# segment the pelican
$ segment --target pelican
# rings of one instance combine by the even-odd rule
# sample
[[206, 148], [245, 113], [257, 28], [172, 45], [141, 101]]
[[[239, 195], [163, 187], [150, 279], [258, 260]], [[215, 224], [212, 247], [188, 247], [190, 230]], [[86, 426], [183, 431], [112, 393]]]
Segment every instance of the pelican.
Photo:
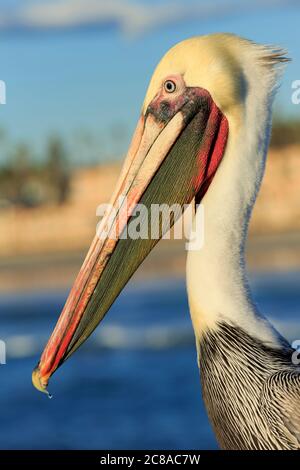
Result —
[[[187, 290], [191, 317], [194, 328], [203, 399], [219, 445], [223, 449], [300, 449], [300, 370], [293, 362], [294, 350], [259, 311], [252, 300], [245, 271], [244, 256], [248, 222], [263, 176], [271, 126], [272, 104], [284, 64], [288, 60], [283, 49], [258, 44], [231, 34], [214, 34], [184, 40], [169, 50], [157, 66], [149, 85], [136, 129], [112, 200], [112, 209], [120, 197], [126, 196], [128, 204], [126, 211], [121, 204], [113, 217], [109, 209], [92, 244], [55, 328], [33, 373], [33, 384], [41, 391], [46, 391], [51, 375], [92, 333], [132, 275], [158, 240], [122, 238], [123, 230], [131, 224], [134, 209], [139, 202], [148, 207], [152, 204], [184, 205], [197, 202], [193, 223], [197, 227], [200, 200], [205, 213], [204, 246], [187, 252]], [[160, 238], [168, 228], [160, 226]]]

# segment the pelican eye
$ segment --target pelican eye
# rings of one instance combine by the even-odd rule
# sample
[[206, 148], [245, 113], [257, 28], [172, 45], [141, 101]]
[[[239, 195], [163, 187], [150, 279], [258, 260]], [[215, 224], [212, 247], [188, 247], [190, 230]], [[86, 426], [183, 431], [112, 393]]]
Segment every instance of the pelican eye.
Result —
[[176, 88], [176, 83], [174, 81], [170, 80], [166, 80], [164, 84], [164, 88], [167, 93], [171, 93], [175, 92]]

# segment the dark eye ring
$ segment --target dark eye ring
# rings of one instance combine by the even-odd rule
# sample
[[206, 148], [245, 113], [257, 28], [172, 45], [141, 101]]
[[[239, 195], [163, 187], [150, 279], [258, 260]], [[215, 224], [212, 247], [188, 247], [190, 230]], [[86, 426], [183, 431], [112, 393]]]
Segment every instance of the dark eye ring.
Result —
[[166, 80], [164, 84], [164, 88], [167, 93], [174, 93], [176, 89], [176, 83], [174, 81], [170, 80]]

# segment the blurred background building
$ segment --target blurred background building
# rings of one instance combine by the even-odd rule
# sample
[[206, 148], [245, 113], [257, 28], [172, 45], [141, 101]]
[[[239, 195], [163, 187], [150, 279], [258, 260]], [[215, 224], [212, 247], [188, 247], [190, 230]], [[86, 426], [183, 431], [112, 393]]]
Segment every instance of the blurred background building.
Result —
[[[96, 229], [96, 207], [109, 200], [137, 119], [147, 85], [156, 64], [169, 47], [186, 37], [220, 31], [232, 32], [263, 43], [273, 43], [286, 47], [293, 61], [288, 65], [276, 102], [273, 131], [265, 177], [251, 223], [248, 258], [254, 289], [262, 306], [274, 313], [278, 324], [288, 320], [287, 334], [291, 336], [299, 313], [300, 221], [299, 187], [300, 183], [300, 104], [292, 101], [293, 83], [300, 78], [300, 58], [299, 39], [300, 4], [298, 0], [243, 0], [142, 0], [2, 0], [0, 8], [0, 79], [6, 82], [6, 105], [0, 105], [0, 338], [7, 343], [7, 365], [0, 368], [2, 386], [0, 392], [1, 413], [0, 446], [12, 448], [199, 447], [215, 447], [199, 397], [198, 376], [184, 288], [185, 252], [181, 241], [162, 241], [139, 270], [129, 288], [121, 297], [103, 328], [66, 369], [66, 378], [58, 376], [58, 399], [48, 404], [31, 389], [30, 372], [55, 321]], [[17, 424], [20, 416], [31, 430], [27, 432]], [[196, 407], [203, 424], [198, 428]], [[124, 394], [133, 398], [125, 401]]]

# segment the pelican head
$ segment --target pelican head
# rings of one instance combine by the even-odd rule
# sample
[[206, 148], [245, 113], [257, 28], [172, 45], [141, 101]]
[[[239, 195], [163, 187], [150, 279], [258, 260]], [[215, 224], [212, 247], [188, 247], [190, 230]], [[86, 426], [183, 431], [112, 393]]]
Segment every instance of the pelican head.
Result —
[[[264, 61], [270, 63], [277, 53], [267, 59], [266, 48], [262, 49], [248, 41], [229, 34], [215, 34], [186, 40], [172, 47], [162, 59], [154, 72], [147, 91], [139, 120], [121, 174], [120, 179], [111, 201], [112, 208], [108, 210], [103, 219], [55, 328], [33, 374], [33, 383], [40, 391], [45, 391], [50, 377], [59, 366], [76, 351], [95, 329], [134, 272], [159, 240], [123, 238], [124, 230], [130, 226], [134, 209], [139, 202], [149, 207], [153, 204], [179, 204], [183, 206], [192, 202], [195, 197], [199, 203], [207, 191], [223, 159], [226, 148], [244, 121], [245, 106], [247, 94], [247, 81], [245, 77], [245, 60], [251, 55], [261, 62], [260, 75], [264, 75]], [[162, 237], [168, 227], [161, 225], [158, 238]], [[120, 205], [120, 197], [127, 201]]]

